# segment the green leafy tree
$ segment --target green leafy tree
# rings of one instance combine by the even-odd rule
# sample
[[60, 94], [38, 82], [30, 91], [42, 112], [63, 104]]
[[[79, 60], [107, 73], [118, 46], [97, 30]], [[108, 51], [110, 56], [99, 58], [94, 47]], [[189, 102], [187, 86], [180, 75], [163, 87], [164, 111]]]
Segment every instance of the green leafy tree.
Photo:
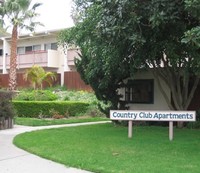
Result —
[[[66, 31], [62, 33], [61, 43], [68, 42], [77, 44], [81, 50], [81, 60], [77, 60], [76, 65], [84, 80], [92, 86], [101, 100], [108, 100], [117, 108], [120, 96], [118, 95], [117, 90], [124, 85], [122, 80], [128, 77], [133, 77], [135, 70], [146, 69], [151, 69], [159, 86], [161, 91], [167, 102], [170, 109], [177, 110], [187, 110], [193, 97], [199, 82], [199, 57], [200, 59], [199, 49], [186, 41], [184, 41], [184, 37], [187, 32], [199, 26], [199, 15], [191, 13], [188, 5], [189, 1], [177, 0], [154, 0], [150, 1], [144, 0], [96, 0], [91, 2], [90, 0], [74, 0], [75, 4], [74, 10], [77, 23], [75, 27], [70, 31]], [[167, 96], [166, 91], [162, 88], [161, 81], [163, 81], [171, 90], [173, 102]]]
[[[92, 87], [94, 91], [96, 96], [99, 100], [104, 102], [108, 106], [104, 107], [101, 107], [103, 112], [109, 116], [109, 109], [117, 109], [121, 95], [118, 95], [118, 89], [123, 86], [123, 79], [129, 76], [129, 72], [125, 70], [127, 65], [123, 60], [121, 54], [120, 50], [115, 49], [115, 45], [109, 47], [96, 33], [96, 27], [100, 19], [99, 18], [101, 15], [101, 6], [95, 6], [89, 7], [85, 4], [86, 11], [80, 10], [78, 5], [76, 10], [80, 12], [81, 14], [78, 13], [75, 15], [77, 23], [76, 27], [67, 30], [60, 33], [59, 40], [61, 44], [65, 46], [67, 44], [65, 43], [78, 45], [81, 49], [81, 59], [76, 59], [75, 63], [78, 71], [84, 81]], [[83, 15], [83, 12], [88, 17], [84, 19], [84, 22], [77, 22], [83, 19], [78, 15]], [[112, 57], [116, 57], [116, 61], [113, 61]]]
[[38, 22], [34, 22], [35, 17], [37, 17], [39, 13], [36, 13], [36, 9], [42, 4], [38, 3], [35, 3], [31, 8], [31, 0], [5, 0], [1, 6], [0, 7], [0, 11], [1, 19], [6, 20], [8, 20], [10, 25], [12, 26], [12, 30], [11, 47], [10, 63], [9, 78], [9, 90], [16, 90], [17, 84], [17, 77], [16, 72], [17, 68], [17, 46], [18, 30], [24, 28], [28, 30], [33, 31], [36, 25], [41, 24]]
[[24, 73], [24, 78], [27, 82], [27, 80], [30, 81], [34, 89], [36, 89], [39, 85], [40, 89], [43, 89], [43, 82], [47, 82], [51, 87], [52, 85], [53, 80], [56, 80], [56, 76], [55, 73], [51, 72], [47, 72], [41, 67], [37, 65], [35, 65], [30, 69], [26, 70], [25, 75]]
[[[177, 110], [187, 110], [199, 82], [199, 59], [200, 55], [197, 49], [193, 46], [188, 45], [181, 42], [185, 32], [199, 25], [199, 20], [198, 16], [192, 16], [188, 10], [186, 9], [185, 2], [181, 0], [176, 1], [168, 0], [138, 1], [125, 1], [119, 0], [117, 5], [113, 5], [113, 1], [108, 2], [102, 1], [98, 1], [103, 6], [103, 14], [99, 26], [100, 33], [110, 44], [114, 44], [121, 39], [121, 44], [129, 43], [126, 50], [126, 54], [124, 58], [128, 57], [135, 60], [130, 64], [137, 69], [138, 67], [153, 68], [154, 75], [159, 84], [162, 79], [172, 92], [173, 103], [166, 96], [165, 90], [159, 85], [162, 92], [165, 97], [170, 108]], [[109, 32], [104, 31], [109, 29]], [[113, 21], [115, 22], [108, 22]]]
[[[191, 29], [185, 32], [184, 37], [182, 40], [183, 43], [190, 44], [192, 46], [197, 46], [195, 47], [200, 48], [200, 24], [198, 24], [198, 25]], [[189, 13], [200, 21], [200, 1], [198, 0], [185, 0], [186, 8]]]

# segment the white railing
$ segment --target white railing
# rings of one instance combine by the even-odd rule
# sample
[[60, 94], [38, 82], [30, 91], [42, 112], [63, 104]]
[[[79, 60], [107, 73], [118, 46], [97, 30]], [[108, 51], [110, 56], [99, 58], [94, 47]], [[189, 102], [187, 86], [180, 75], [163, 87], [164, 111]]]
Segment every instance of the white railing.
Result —
[[[51, 59], [57, 58], [55, 53], [55, 51], [53, 55], [53, 53], [49, 51], [35, 51], [24, 54], [21, 54], [17, 55], [17, 67], [18, 69], [25, 68], [29, 68], [33, 66], [34, 65], [38, 65], [42, 67], [48, 67], [48, 63], [50, 60]], [[9, 69], [10, 67], [10, 56], [7, 56], [6, 59], [6, 69]], [[4, 57], [0, 56], [0, 69], [3, 69], [3, 58]], [[52, 63], [52, 60], [51, 61]]]

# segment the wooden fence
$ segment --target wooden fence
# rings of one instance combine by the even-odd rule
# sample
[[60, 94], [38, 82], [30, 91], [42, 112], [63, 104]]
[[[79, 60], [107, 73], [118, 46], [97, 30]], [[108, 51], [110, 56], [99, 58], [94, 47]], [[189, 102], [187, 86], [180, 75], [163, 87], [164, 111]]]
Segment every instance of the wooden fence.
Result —
[[81, 78], [78, 72], [74, 71], [68, 71], [70, 72], [65, 72], [64, 77], [64, 85], [68, 88], [66, 89], [75, 90], [79, 90], [92, 91], [92, 88], [88, 85], [86, 85], [84, 81]]
[[[17, 73], [17, 87], [19, 88], [26, 87], [30, 87], [31, 85], [29, 81], [25, 81], [23, 75], [25, 74], [23, 73]], [[0, 74], [0, 87], [3, 88], [8, 88], [9, 80], [9, 74]], [[53, 82], [53, 86], [58, 85], [60, 85], [60, 74], [57, 74], [57, 78], [56, 81]], [[45, 81], [43, 84], [44, 88], [49, 86]]]
[[[78, 72], [74, 71], [69, 71], [71, 72], [65, 72], [64, 75], [64, 87], [65, 85], [67, 89], [74, 90], [79, 90], [92, 91], [92, 89], [88, 84], [87, 86], [81, 78]], [[30, 83], [31, 82], [25, 81], [23, 77], [24, 73], [18, 73], [17, 76], [17, 86], [18, 88], [29, 87], [31, 86]], [[0, 88], [8, 88], [9, 80], [9, 74], [0, 74]], [[57, 79], [58, 80], [54, 81], [53, 86], [60, 85], [61, 83], [61, 75], [59, 74], [57, 74]], [[46, 87], [48, 87], [48, 84], [44, 82], [43, 86]]]

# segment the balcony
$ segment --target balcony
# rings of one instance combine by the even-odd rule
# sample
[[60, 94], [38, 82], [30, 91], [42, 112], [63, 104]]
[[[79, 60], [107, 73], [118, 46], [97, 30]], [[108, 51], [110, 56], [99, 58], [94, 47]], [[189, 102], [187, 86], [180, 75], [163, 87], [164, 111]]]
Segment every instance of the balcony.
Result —
[[67, 60], [68, 66], [74, 66], [75, 65], [74, 60], [75, 58], [79, 58], [79, 56], [80, 50], [74, 49], [68, 49], [67, 54]]
[[[53, 50], [49, 50], [47, 51], [37, 51], [29, 52], [25, 54], [23, 54], [17, 55], [17, 68], [20, 69], [26, 68], [30, 68], [34, 65], [38, 65], [42, 67], [59, 68], [60, 55], [59, 51]], [[6, 59], [6, 69], [9, 69], [10, 67], [10, 56], [7, 56]], [[3, 68], [3, 57], [0, 57], [0, 70], [4, 69]]]

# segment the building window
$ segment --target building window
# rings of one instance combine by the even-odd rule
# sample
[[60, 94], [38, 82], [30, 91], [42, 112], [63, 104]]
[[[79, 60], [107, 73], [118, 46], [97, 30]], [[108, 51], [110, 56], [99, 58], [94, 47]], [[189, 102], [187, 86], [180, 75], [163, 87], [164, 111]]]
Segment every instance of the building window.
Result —
[[58, 46], [57, 48], [57, 43], [51, 43], [51, 49], [53, 50], [57, 50]]
[[25, 53], [32, 52], [33, 51], [32, 46], [26, 46], [25, 49]]
[[25, 54], [25, 48], [23, 47], [17, 47], [17, 54]]
[[51, 44], [46, 44], [45, 43], [44, 48], [46, 51], [50, 49], [51, 49]]
[[0, 56], [4, 55], [3, 54], [3, 49], [0, 49]]
[[125, 100], [129, 103], [147, 104], [152, 104], [154, 101], [154, 80], [152, 79], [143, 79], [139, 80], [129, 80], [125, 88]]
[[49, 50], [49, 49], [53, 50], [57, 50], [57, 43], [49, 43], [45, 44], [45, 50]]
[[33, 45], [33, 51], [37, 51], [41, 50], [41, 45]]
[[32, 51], [36, 51], [41, 50], [41, 45], [33, 45], [33, 46], [19, 47], [17, 47], [17, 54], [23, 54], [28, 53], [32, 53]]

